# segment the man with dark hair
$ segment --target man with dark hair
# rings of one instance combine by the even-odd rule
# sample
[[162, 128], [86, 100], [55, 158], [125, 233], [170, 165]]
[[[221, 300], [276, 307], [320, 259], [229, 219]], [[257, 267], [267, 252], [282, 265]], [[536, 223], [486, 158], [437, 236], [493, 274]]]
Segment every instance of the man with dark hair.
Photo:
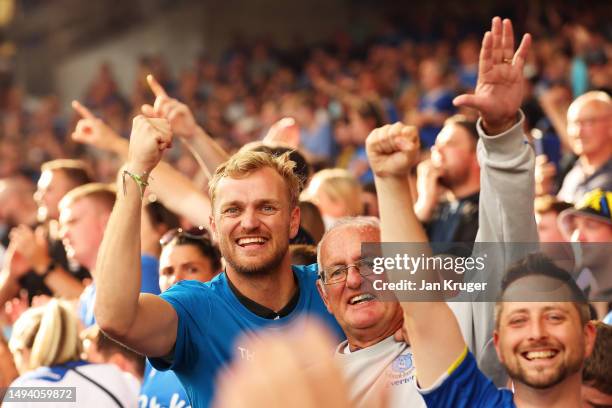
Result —
[[559, 214], [565, 210], [572, 207], [572, 204], [557, 200], [554, 196], [548, 195], [545, 195], [536, 197], [534, 205], [536, 222], [538, 227], [538, 231], [540, 242], [564, 242], [565, 238], [559, 228], [558, 219]]
[[[497, 308], [499, 317], [495, 323], [494, 342], [499, 360], [513, 379], [514, 393], [509, 390], [498, 390], [478, 367], [472, 353], [468, 349], [456, 318], [440, 292], [435, 301], [405, 301], [401, 303], [404, 313], [404, 326], [409, 335], [417, 369], [416, 375], [419, 388], [428, 407], [560, 407], [578, 407], [581, 403], [580, 391], [582, 364], [591, 352], [595, 338], [595, 330], [584, 311], [588, 306], [583, 296], [577, 300], [568, 273], [560, 279], [556, 276], [559, 271], [554, 265], [536, 262], [533, 267], [521, 269], [536, 269], [535, 274], [519, 273], [527, 275], [508, 282]], [[386, 192], [380, 196], [382, 242], [427, 243], [427, 238], [411, 208], [412, 198], [405, 181], [405, 172], [396, 170], [402, 162], [402, 150], [399, 144], [392, 148], [377, 145], [374, 138], [369, 148], [370, 160], [375, 173], [378, 190]], [[483, 111], [490, 107], [484, 95], [495, 94], [494, 84], [511, 83], [521, 77], [530, 39], [528, 35], [524, 37], [517, 53], [512, 56], [513, 40], [511, 21], [495, 17], [490, 31], [485, 34], [481, 56], [484, 61], [479, 70], [478, 87], [484, 94], [459, 98], [454, 102]], [[505, 96], [498, 115], [481, 120], [485, 131], [515, 120], [517, 114], [508, 108], [523, 99], [520, 85]], [[418, 278], [436, 284], [441, 279], [434, 270], [421, 270]], [[524, 140], [515, 140], [516, 145], [508, 143], [505, 148], [524, 144]], [[541, 275], [540, 268], [548, 270], [554, 277]], [[533, 156], [533, 152], [527, 149], [524, 154]]]
[[[431, 149], [431, 159], [423, 162], [418, 166], [417, 177], [418, 198], [415, 207], [416, 214], [425, 225], [430, 241], [435, 242], [474, 242], [478, 228], [478, 206], [480, 190], [480, 171], [476, 151], [478, 136], [475, 122], [471, 122], [460, 116], [456, 116], [446, 120], [445, 125], [437, 136], [434, 145]], [[448, 191], [447, 198], [441, 198], [446, 188]]]
[[585, 362], [582, 378], [582, 386], [583, 408], [600, 408], [612, 406], [612, 376], [610, 372], [612, 365], [612, 326], [606, 324], [601, 322], [595, 322], [596, 334], [595, 346], [591, 355]]

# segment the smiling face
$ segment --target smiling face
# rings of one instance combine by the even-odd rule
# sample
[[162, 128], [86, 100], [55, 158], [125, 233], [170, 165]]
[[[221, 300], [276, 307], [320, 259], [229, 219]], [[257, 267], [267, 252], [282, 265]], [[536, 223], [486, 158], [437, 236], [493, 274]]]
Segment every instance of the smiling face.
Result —
[[59, 220], [60, 228], [60, 236], [65, 247], [68, 257], [76, 261], [89, 269], [94, 269], [98, 251], [101, 243], [106, 225], [110, 214], [94, 201], [87, 197], [83, 197], [74, 201], [72, 204], [62, 209]]
[[[365, 278], [361, 276], [355, 267], [350, 267], [346, 281], [327, 285], [322, 284], [320, 280], [316, 282], [320, 293], [329, 311], [333, 314], [352, 345], [354, 337], [364, 341], [386, 338], [400, 327], [402, 319], [402, 314], [398, 301], [385, 301], [377, 300], [375, 293], [368, 278], [378, 275], [371, 275]], [[353, 264], [361, 258], [361, 242], [380, 242], [380, 231], [372, 227], [367, 227], [351, 225], [344, 225], [335, 228], [326, 235], [320, 247], [320, 259], [322, 268], [325, 269]]]
[[494, 335], [495, 346], [500, 360], [510, 376], [515, 382], [537, 389], [546, 389], [561, 383], [570, 377], [580, 374], [584, 361], [591, 351], [594, 343], [594, 327], [590, 324], [583, 325], [576, 304], [571, 302], [504, 302], [499, 317], [499, 326]]
[[223, 177], [216, 186], [211, 228], [215, 234], [222, 254], [226, 261], [229, 269], [243, 275], [258, 275], [274, 273], [282, 264], [290, 265], [290, 256], [288, 250], [290, 238], [295, 236], [299, 227], [299, 207], [291, 207], [288, 188], [283, 178], [271, 167], [263, 167], [242, 178]]

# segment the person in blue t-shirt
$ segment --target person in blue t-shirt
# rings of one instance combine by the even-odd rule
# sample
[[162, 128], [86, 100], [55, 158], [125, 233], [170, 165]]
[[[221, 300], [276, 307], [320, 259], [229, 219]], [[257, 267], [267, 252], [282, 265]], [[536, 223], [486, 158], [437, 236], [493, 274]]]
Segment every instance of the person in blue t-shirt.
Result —
[[[589, 321], [588, 303], [570, 275], [541, 255], [533, 254], [508, 269], [502, 283], [501, 301], [496, 304], [494, 342], [497, 355], [513, 382], [514, 393], [509, 390], [499, 390], [480, 370], [473, 355], [468, 349], [457, 320], [441, 293], [438, 301], [405, 301], [401, 303], [404, 313], [404, 327], [409, 336], [417, 370], [416, 375], [419, 388], [428, 407], [476, 408], [481, 407], [581, 407], [581, 373], [584, 361], [591, 353], [595, 338], [595, 328]], [[497, 134], [513, 125], [522, 99], [521, 75], [531, 39], [527, 34], [514, 55], [512, 24], [497, 17], [493, 19], [491, 32], [485, 34], [481, 56], [479, 81], [475, 95], [458, 97], [455, 103], [480, 110], [482, 127], [489, 134]], [[405, 180], [409, 162], [400, 143], [379, 142], [374, 138], [368, 142], [368, 154], [376, 180], [377, 191], [386, 193], [379, 194], [382, 240], [389, 242], [427, 243], [427, 237], [412, 208], [412, 197]], [[440, 278], [436, 270], [415, 272], [425, 282], [439, 282]], [[495, 99], [506, 103], [492, 103]]]
[[[179, 228], [168, 231], [160, 240], [162, 248], [159, 271], [159, 286], [163, 292], [176, 283], [185, 280], [193, 280], [204, 282], [211, 280], [221, 269], [221, 257], [218, 248], [212, 242], [207, 229], [201, 227], [185, 230]], [[160, 408], [181, 406], [187, 408], [190, 404], [186, 391], [175, 374], [171, 371], [158, 371], [147, 361], [142, 387], [139, 398], [139, 408], [156, 407]]]
[[326, 309], [315, 288], [316, 267], [292, 267], [288, 248], [290, 238], [297, 235], [301, 211], [297, 205], [300, 182], [293, 172], [293, 164], [286, 155], [278, 157], [262, 152], [246, 151], [237, 153], [217, 169], [211, 181], [210, 194], [212, 208], [211, 227], [226, 263], [226, 271], [209, 282], [185, 281], [178, 283], [159, 296], [139, 293], [139, 239], [140, 205], [148, 174], [154, 169], [172, 140], [171, 123], [164, 119], [139, 115], [134, 119], [127, 163], [117, 202], [110, 219], [100, 253], [95, 311], [98, 324], [111, 337], [149, 357], [153, 366], [161, 370], [172, 369], [181, 381], [193, 407], [208, 406], [213, 396], [216, 375], [234, 358], [251, 359], [253, 353], [243, 345], [242, 338], [266, 327], [284, 326], [295, 321], [298, 316], [316, 315], [328, 322], [341, 338], [341, 329]]

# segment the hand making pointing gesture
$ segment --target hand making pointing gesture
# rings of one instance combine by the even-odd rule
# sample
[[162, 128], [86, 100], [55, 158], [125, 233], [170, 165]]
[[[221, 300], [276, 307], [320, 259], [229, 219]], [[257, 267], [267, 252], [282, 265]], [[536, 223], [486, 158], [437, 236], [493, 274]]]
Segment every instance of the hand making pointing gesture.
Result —
[[152, 75], [147, 75], [147, 81], [156, 98], [153, 106], [147, 104], [143, 105], [141, 109], [143, 114], [148, 117], [164, 118], [168, 120], [174, 134], [181, 137], [189, 138], [193, 136], [197, 130], [198, 126], [189, 107], [176, 99], [170, 98], [164, 89]]

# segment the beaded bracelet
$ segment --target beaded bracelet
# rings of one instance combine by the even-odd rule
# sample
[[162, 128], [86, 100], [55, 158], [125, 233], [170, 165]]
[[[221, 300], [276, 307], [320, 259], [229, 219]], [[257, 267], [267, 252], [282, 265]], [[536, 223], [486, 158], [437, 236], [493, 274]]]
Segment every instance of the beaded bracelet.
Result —
[[145, 189], [149, 184], [146, 180], [148, 176], [146, 172], [141, 175], [135, 174], [128, 171], [124, 170], [122, 174], [123, 190], [125, 197], [126, 193], [125, 175], [129, 176], [138, 186], [140, 191], [141, 198], [143, 198]]

